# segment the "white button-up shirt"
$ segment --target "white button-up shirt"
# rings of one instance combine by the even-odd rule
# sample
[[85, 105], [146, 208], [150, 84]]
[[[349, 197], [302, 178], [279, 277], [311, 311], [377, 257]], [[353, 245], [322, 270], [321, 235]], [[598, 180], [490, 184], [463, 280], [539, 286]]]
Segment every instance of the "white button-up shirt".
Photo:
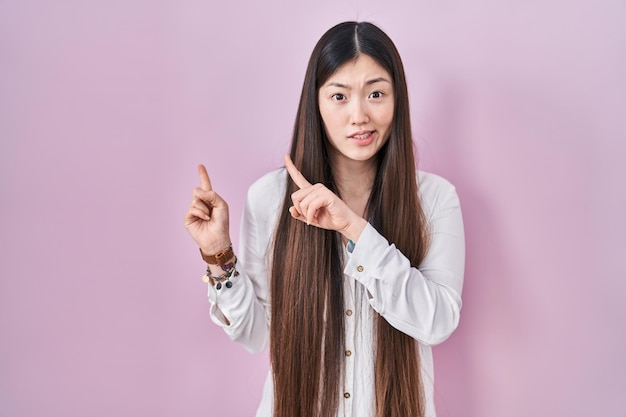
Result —
[[[346, 249], [344, 270], [345, 328], [345, 361], [344, 378], [338, 415], [344, 417], [369, 417], [374, 415], [374, 312], [379, 313], [394, 327], [416, 339], [420, 345], [422, 378], [425, 392], [427, 417], [435, 416], [433, 397], [434, 383], [432, 350], [430, 346], [444, 341], [457, 327], [460, 315], [465, 253], [463, 225], [459, 201], [454, 186], [444, 179], [433, 174], [418, 172], [420, 200], [428, 222], [429, 248], [419, 269], [411, 267], [409, 260], [370, 225], [365, 228], [351, 252]], [[232, 278], [233, 287], [217, 290], [209, 284], [209, 296], [212, 320], [223, 329], [232, 339], [241, 343], [252, 352], [262, 352], [269, 344], [270, 305], [268, 279], [269, 249], [278, 214], [282, 208], [286, 182], [286, 169], [280, 169], [267, 174], [250, 187], [241, 225], [237, 268], [241, 275]], [[271, 417], [273, 409], [273, 390], [271, 373], [266, 380], [262, 400], [257, 412], [257, 417]]]

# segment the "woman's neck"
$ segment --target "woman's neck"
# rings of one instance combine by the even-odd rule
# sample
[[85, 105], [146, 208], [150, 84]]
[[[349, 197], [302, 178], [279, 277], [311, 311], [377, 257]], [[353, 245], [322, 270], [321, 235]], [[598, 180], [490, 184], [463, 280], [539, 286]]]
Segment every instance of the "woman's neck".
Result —
[[332, 170], [335, 183], [342, 199], [350, 208], [361, 216], [365, 216], [365, 210], [373, 185], [377, 168], [375, 159], [367, 161], [359, 161], [349, 160], [342, 157], [331, 158]]

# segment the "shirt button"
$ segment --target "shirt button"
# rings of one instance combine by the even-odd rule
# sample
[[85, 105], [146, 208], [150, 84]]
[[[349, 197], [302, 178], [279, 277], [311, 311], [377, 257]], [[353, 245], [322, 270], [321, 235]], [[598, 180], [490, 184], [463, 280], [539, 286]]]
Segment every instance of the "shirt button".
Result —
[[348, 316], [351, 316], [353, 314], [352, 310], [348, 309], [346, 312], [347, 317]]
[[351, 356], [352, 354], [353, 353], [349, 350], [346, 350], [345, 353], [346, 356]]
[[364, 269], [363, 266], [359, 265], [360, 266], [356, 266], [358, 267], [356, 268], [358, 272], [363, 272]]
[[351, 395], [349, 395], [351, 394], [347, 392], [345, 393], [344, 394], [344, 398], [349, 399]]

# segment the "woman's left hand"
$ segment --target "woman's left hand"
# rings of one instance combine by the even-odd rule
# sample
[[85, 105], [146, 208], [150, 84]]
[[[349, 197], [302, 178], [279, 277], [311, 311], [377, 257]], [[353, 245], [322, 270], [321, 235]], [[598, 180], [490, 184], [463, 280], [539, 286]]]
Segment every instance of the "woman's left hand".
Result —
[[355, 242], [357, 241], [367, 222], [353, 211], [335, 194], [322, 184], [311, 184], [294, 165], [289, 155], [285, 155], [285, 166], [291, 178], [299, 189], [290, 196], [294, 205], [288, 209], [293, 218], [320, 228], [337, 231], [347, 238]]

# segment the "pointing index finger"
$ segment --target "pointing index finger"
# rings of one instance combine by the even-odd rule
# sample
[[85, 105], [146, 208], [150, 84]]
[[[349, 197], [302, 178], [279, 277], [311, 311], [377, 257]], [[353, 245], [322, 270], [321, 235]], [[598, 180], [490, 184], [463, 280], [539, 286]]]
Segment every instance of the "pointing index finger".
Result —
[[285, 161], [285, 166], [290, 176], [296, 185], [301, 188], [307, 187], [311, 185], [298, 169], [296, 168], [288, 154], [286, 154], [284, 159]]
[[206, 169], [204, 165], [200, 164], [198, 167], [198, 172], [200, 179], [201, 188], [206, 191], [212, 191], [212, 185]]

